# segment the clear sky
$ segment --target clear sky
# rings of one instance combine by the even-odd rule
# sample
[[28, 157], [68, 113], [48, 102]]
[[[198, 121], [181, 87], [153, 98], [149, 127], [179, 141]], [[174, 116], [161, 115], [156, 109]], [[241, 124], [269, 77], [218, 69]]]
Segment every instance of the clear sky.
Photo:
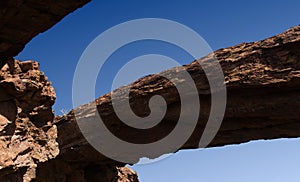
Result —
[[[204, 0], [187, 0], [183, 1], [159, 0], [134, 0], [126, 1], [118, 0], [105, 1], [95, 0], [84, 7], [69, 15], [49, 30], [35, 37], [16, 58], [22, 60], [32, 59], [40, 62], [41, 68], [53, 83], [57, 95], [57, 99], [54, 109], [57, 115], [63, 110], [70, 110], [72, 106], [72, 81], [75, 68], [82, 53], [90, 42], [98, 35], [109, 28], [125, 21], [140, 18], [164, 18], [179, 22], [193, 29], [203, 37], [214, 50], [242, 43], [260, 40], [279, 33], [293, 26], [300, 24], [300, 1], [294, 0], [281, 1], [277, 0], [228, 1]], [[269, 142], [260, 141], [236, 146], [231, 146], [212, 149], [188, 151], [181, 152], [156, 163], [144, 165], [137, 165], [132, 168], [138, 171], [141, 182], [166, 181], [180, 182], [185, 181], [197, 182], [201, 181], [224, 182], [242, 181], [246, 182], [261, 181], [286, 181], [293, 182], [299, 181], [300, 158], [298, 155], [300, 151], [300, 139], [289, 140], [283, 139]], [[97, 97], [110, 91], [111, 82], [118, 69], [132, 58], [148, 53], [164, 54], [174, 58], [182, 64], [186, 64], [192, 61], [190, 57], [171, 46], [167, 46], [162, 43], [149, 42], [132, 44], [115, 53], [101, 72], [96, 85]]]

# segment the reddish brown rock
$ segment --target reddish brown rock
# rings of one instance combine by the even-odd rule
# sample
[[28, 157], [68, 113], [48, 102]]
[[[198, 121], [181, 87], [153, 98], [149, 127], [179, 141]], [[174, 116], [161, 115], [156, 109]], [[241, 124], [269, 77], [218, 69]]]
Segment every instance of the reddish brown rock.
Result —
[[62, 0], [58, 1], [48, 0], [39, 1], [31, 0], [6, 0], [0, 2], [0, 69], [9, 58], [17, 55], [31, 39], [40, 33], [44, 32], [58, 22], [64, 17], [78, 8], [89, 2], [91, 0], [78, 0], [74, 1], [68, 0]]
[[[51, 84], [40, 70], [37, 62], [30, 61], [22, 62], [18, 61], [14, 62], [12, 57], [17, 55], [32, 38], [48, 29], [74, 10], [81, 7], [91, 0], [85, 0], [69, 1], [67, 0], [55, 1], [50, 0], [42, 1], [9, 0], [0, 2], [0, 73], [0, 149], [1, 153], [0, 160], [0, 181], [30, 181], [34, 179], [37, 181], [85, 181], [88, 179], [99, 181], [98, 177], [104, 181], [137, 181], [137, 177], [136, 173], [125, 167], [113, 165], [106, 166], [106, 164], [93, 166], [88, 161], [85, 166], [74, 166], [61, 160], [48, 161], [58, 156], [59, 151], [57, 140], [57, 130], [53, 122], [54, 115], [51, 107], [54, 103], [55, 97], [55, 93]], [[4, 66], [6, 62], [8, 65]]]
[[[54, 90], [51, 84], [40, 70], [38, 63], [31, 61], [24, 62], [10, 61], [10, 68], [7, 64], [0, 72], [0, 181], [98, 181], [133, 182], [138, 181], [136, 173], [128, 168], [122, 163], [110, 159], [96, 151], [85, 139], [78, 128], [73, 111], [64, 116], [59, 116], [54, 119], [52, 108], [55, 98]], [[214, 53], [223, 69], [228, 93], [226, 110], [222, 125], [216, 136], [209, 147], [240, 143], [258, 139], [266, 139], [299, 137], [300, 125], [299, 116], [300, 98], [299, 93], [300, 79], [300, 25], [283, 33], [265, 40], [251, 43], [245, 43], [224, 49], [219, 50]], [[139, 131], [124, 125], [116, 115], [111, 104], [111, 94], [104, 95], [91, 104], [87, 104], [75, 109], [81, 118], [90, 118], [94, 112], [99, 112], [111, 132], [124, 140], [134, 143], [148, 143], [159, 140], [172, 131], [179, 117], [180, 99], [174, 86], [157, 74], [142, 78], [131, 84], [120, 89], [131, 88], [131, 96], [130, 103], [133, 111], [140, 116], [145, 116], [149, 114], [148, 102], [150, 97], [157, 94], [162, 96], [166, 99], [168, 106], [167, 114], [159, 125], [148, 130]], [[48, 29], [67, 14], [88, 2], [88, 0], [70, 1], [44, 1], [22, 0], [12, 1], [0, 1], [0, 69], [13, 56], [19, 53], [31, 38]], [[180, 149], [197, 148], [204, 127], [210, 111], [210, 90], [205, 74], [197, 62], [193, 62], [188, 65], [171, 69], [164, 72], [175, 77], [186, 69], [190, 73], [196, 84], [201, 102], [200, 118], [194, 132], [186, 143], [182, 145]], [[149, 158], [163, 154], [159, 149], [154, 151], [149, 151]], [[215, 58], [212, 54], [199, 60], [206, 63]], [[121, 94], [118, 99], [123, 99], [127, 96]], [[97, 107], [89, 107], [96, 103]]]
[[[26, 62], [15, 61], [12, 69], [6, 64], [0, 72], [0, 149], [1, 153], [0, 158], [0, 181], [30, 181], [34, 179], [36, 181], [59, 182], [68, 181], [99, 181], [126, 182], [138, 182], [137, 173], [121, 164], [114, 163], [112, 164], [106, 162], [100, 163], [95, 163], [89, 160], [79, 163], [65, 160], [58, 156], [59, 150], [57, 127], [53, 122], [54, 118], [52, 109], [56, 96], [53, 88], [44, 73], [40, 71], [38, 63], [33, 61], [24, 61]], [[59, 135], [73, 132], [65, 130]]]
[[[300, 105], [299, 89], [300, 85], [300, 26], [296, 26], [279, 35], [261, 41], [250, 43], [245, 43], [235, 46], [219, 50], [214, 53], [223, 69], [225, 77], [225, 82], [227, 89], [227, 105], [224, 119], [220, 129], [209, 147], [240, 143], [260, 139], [290, 138], [299, 137], [300, 125], [299, 111]], [[98, 111], [109, 130], [123, 140], [138, 144], [151, 142], [159, 140], [172, 131], [178, 120], [180, 108], [180, 99], [173, 85], [167, 80], [157, 74], [142, 78], [127, 86], [119, 88], [121, 92], [127, 88], [131, 87], [130, 104], [132, 109], [138, 116], [145, 116], [149, 114], [148, 102], [150, 97], [157, 94], [164, 97], [168, 105], [167, 114], [158, 126], [142, 131], [124, 125], [116, 115], [111, 103], [111, 93], [98, 98], [95, 102], [81, 106], [75, 109], [77, 113], [76, 117], [87, 120], [94, 119], [94, 113]], [[109, 163], [109, 159], [102, 155], [97, 153], [83, 137], [76, 123], [74, 112], [70, 112], [67, 116], [55, 118], [58, 129], [58, 139], [61, 151], [60, 155], [64, 160], [76, 162], [93, 161], [99, 164], [104, 162]], [[196, 83], [201, 103], [200, 117], [196, 129], [187, 142], [180, 149], [197, 148], [210, 111], [210, 89], [204, 72], [196, 61], [188, 65], [168, 70], [162, 73], [176, 76], [185, 70], [189, 72]], [[151, 150], [149, 156], [139, 156], [142, 157], [156, 157], [163, 153], [159, 148]], [[209, 65], [209, 61], [214, 58], [212, 54], [199, 60]], [[126, 95], [119, 94], [118, 99], [126, 99]], [[92, 104], [97, 104], [97, 109]]]
[[39, 69], [39, 63], [31, 61], [22, 62], [15, 61], [12, 69], [5, 65], [0, 72], [0, 149], [1, 153], [0, 158], [0, 181], [29, 181], [36, 177], [36, 169], [38, 164], [49, 160], [57, 156], [59, 152], [58, 145], [56, 141], [57, 135], [57, 130], [53, 122], [54, 115], [52, 109], [56, 96], [53, 87], [44, 74]]

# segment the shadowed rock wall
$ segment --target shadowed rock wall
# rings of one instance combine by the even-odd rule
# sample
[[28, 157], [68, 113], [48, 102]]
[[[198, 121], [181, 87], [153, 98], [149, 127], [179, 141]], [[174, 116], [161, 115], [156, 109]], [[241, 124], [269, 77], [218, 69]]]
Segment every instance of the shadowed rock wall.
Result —
[[24, 46], [34, 37], [39, 34], [47, 30], [67, 15], [90, 1], [91, 0], [78, 0], [74, 1], [70, 0], [26, 0], [2, 0], [0, 3], [0, 68], [6, 63], [7, 59], [11, 58], [16, 55], [23, 50]]

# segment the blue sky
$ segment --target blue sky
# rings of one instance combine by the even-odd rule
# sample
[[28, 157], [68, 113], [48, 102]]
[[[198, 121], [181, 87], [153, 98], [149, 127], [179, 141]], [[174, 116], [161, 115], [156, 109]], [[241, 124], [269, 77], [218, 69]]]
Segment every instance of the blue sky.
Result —
[[[224, 1], [206, 0], [200, 1], [152, 0], [145, 1], [137, 0], [123, 1], [119, 0], [105, 1], [95, 0], [84, 7], [69, 15], [49, 30], [35, 37], [16, 58], [22, 60], [32, 59], [40, 62], [41, 68], [53, 83], [57, 95], [57, 99], [54, 109], [57, 114], [62, 114], [60, 110], [70, 110], [72, 106], [72, 81], [75, 68], [82, 53], [90, 42], [98, 35], [109, 28], [125, 21], [140, 18], [164, 18], [179, 22], [191, 28], [201, 35], [214, 50], [242, 43], [260, 40], [279, 33], [293, 26], [300, 24], [300, 1], [293, 0], [287, 1], [266, 0], [238, 1]], [[180, 152], [171, 157], [152, 164], [133, 166], [138, 172], [142, 182], [163, 181], [172, 181], [176, 182], [185, 181], [223, 181], [227, 182], [238, 181], [299, 181], [300, 175], [296, 173], [300, 163], [299, 151], [300, 153], [299, 139], [287, 140], [283, 139], [269, 142], [260, 141], [247, 144], [210, 149], [199, 151], [190, 151]], [[151, 42], [135, 43], [117, 51], [110, 59], [98, 77], [96, 88], [97, 97], [110, 91], [111, 82], [118, 69], [132, 58], [148, 53], [154, 53], [166, 55], [174, 58], [182, 64], [186, 64], [192, 61], [190, 56], [183, 53], [175, 47], [157, 42]]]

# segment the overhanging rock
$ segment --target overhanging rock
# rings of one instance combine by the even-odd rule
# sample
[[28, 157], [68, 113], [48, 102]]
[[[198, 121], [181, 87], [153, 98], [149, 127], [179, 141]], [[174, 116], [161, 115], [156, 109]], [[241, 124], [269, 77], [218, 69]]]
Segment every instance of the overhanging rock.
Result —
[[7, 60], [17, 55], [32, 38], [41, 33], [47, 30], [67, 15], [90, 1], [91, 0], [75, 0], [77, 1], [65, 0], [56, 1], [50, 0], [37, 1], [33, 0], [6, 0], [0, 2], [0, 68], [5, 64]]
[[[6, 66], [0, 72], [0, 146], [5, 155], [0, 156], [0, 181], [29, 181], [33, 179], [37, 181], [71, 181], [77, 180], [86, 181], [96, 181], [100, 179], [108, 181], [138, 181], [137, 177], [135, 172], [125, 167], [123, 163], [113, 160], [98, 152], [86, 141], [77, 125], [74, 111], [77, 111], [77, 118], [90, 118], [95, 110], [101, 115], [107, 127], [118, 137], [130, 143], [143, 144], [158, 141], [168, 135], [174, 128], [177, 123], [180, 112], [180, 99], [175, 87], [158, 74], [150, 75], [119, 89], [131, 88], [130, 104], [134, 112], [141, 117], [149, 114], [148, 102], [151, 96], [160, 95], [164, 97], [168, 105], [167, 114], [159, 125], [147, 130], [137, 130], [124, 125], [116, 115], [111, 103], [111, 93], [98, 98], [95, 102], [81, 106], [64, 116], [57, 116], [54, 120], [51, 107], [55, 99], [55, 94], [51, 84], [40, 70], [38, 64], [32, 61], [24, 62], [17, 61], [10, 67]], [[208, 147], [220, 146], [245, 142], [260, 139], [291, 138], [300, 136], [299, 112], [300, 100], [299, 92], [300, 80], [300, 26], [296, 26], [283, 33], [259, 42], [247, 43], [219, 50], [214, 53], [223, 69], [227, 91], [227, 103], [225, 115], [223, 122], [216, 136]], [[0, 66], [4, 65], [7, 60], [20, 52], [23, 48], [33, 37], [49, 28], [70, 12], [84, 5], [88, 0], [69, 1], [65, 0], [57, 1], [10, 0], [0, 2], [0, 20], [1, 24], [0, 37]], [[205, 75], [199, 64], [195, 61], [188, 65], [171, 69], [164, 72], [175, 77], [179, 73], [186, 70], [190, 73], [196, 84], [201, 102], [200, 117], [198, 123], [190, 137], [179, 149], [190, 149], [197, 148], [210, 111], [210, 88]], [[134, 163], [141, 157], [156, 157], [164, 153], [157, 148], [153, 148], [148, 155], [134, 155]], [[198, 60], [204, 62], [214, 59], [213, 54]], [[124, 99], [126, 95], [120, 95], [118, 99]]]
[[[216, 136], [208, 147], [220, 146], [232, 144], [237, 144], [253, 140], [264, 139], [288, 138], [299, 137], [300, 125], [299, 111], [300, 103], [300, 26], [296, 26], [283, 33], [261, 41], [241, 44], [214, 52], [224, 72], [227, 91], [227, 103], [225, 115], [221, 126]], [[117, 89], [121, 91], [130, 88], [130, 105], [133, 111], [139, 116], [146, 116], [150, 113], [148, 102], [152, 95], [162, 95], [166, 101], [168, 106], [167, 113], [159, 125], [147, 130], [138, 130], [127, 126], [118, 118], [112, 106], [111, 99], [111, 93], [102, 96], [92, 103], [80, 106], [65, 116], [56, 118], [55, 122], [58, 128], [58, 139], [60, 146], [60, 156], [63, 160], [76, 162], [87, 161], [114, 163], [113, 161], [95, 151], [82, 135], [76, 123], [76, 118], [84, 118], [88, 122], [93, 116], [96, 111], [101, 115], [102, 119], [111, 133], [127, 142], [138, 144], [144, 144], [158, 141], [165, 137], [174, 129], [180, 114], [180, 99], [175, 87], [158, 74], [144, 77], [129, 85]], [[182, 71], [186, 70], [190, 73], [196, 84], [201, 102], [200, 116], [197, 126], [189, 139], [179, 149], [190, 149], [197, 148], [210, 111], [210, 88], [205, 75], [198, 63], [195, 61], [188, 65], [173, 68], [164, 72], [174, 77]], [[157, 157], [164, 153], [158, 148], [153, 148], [153, 151], [149, 151], [149, 155], [136, 157], [132, 160], [137, 163], [138, 157]], [[215, 57], [211, 54], [198, 61], [207, 62]], [[117, 99], [126, 99], [126, 94], [120, 94]]]

